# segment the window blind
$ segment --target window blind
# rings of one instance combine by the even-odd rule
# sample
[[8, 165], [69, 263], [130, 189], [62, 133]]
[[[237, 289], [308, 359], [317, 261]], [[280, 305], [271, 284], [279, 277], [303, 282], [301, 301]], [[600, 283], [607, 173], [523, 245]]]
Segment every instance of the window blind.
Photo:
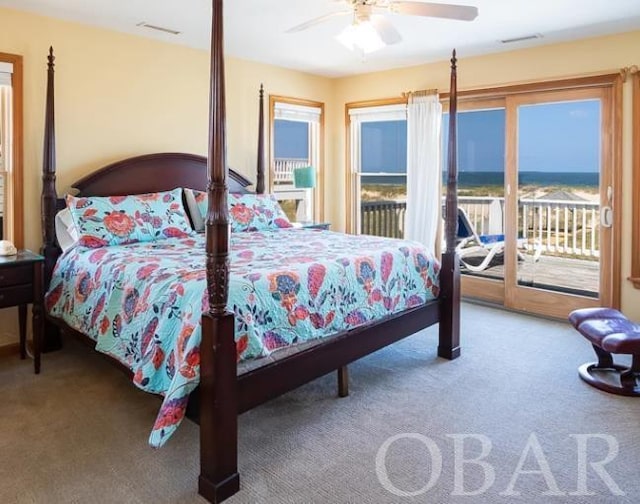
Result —
[[5, 62], [0, 62], [0, 85], [6, 85], [11, 86], [12, 82], [13, 64]]
[[317, 107], [313, 107], [286, 103], [276, 102], [274, 106], [274, 115], [275, 119], [280, 119], [294, 121], [316, 123], [320, 123], [321, 109]]

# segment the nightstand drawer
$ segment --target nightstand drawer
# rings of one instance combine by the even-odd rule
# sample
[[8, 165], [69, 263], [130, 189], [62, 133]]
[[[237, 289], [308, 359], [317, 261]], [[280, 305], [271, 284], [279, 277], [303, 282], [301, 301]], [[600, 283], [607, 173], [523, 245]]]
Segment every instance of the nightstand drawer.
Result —
[[0, 269], [0, 286], [5, 287], [24, 284], [31, 283], [33, 278], [33, 265], [26, 265], [24, 266], [20, 266], [9, 268], [4, 268]]
[[31, 303], [33, 299], [33, 288], [32, 283], [28, 285], [21, 285], [12, 287], [0, 288], [0, 308], [2, 308]]

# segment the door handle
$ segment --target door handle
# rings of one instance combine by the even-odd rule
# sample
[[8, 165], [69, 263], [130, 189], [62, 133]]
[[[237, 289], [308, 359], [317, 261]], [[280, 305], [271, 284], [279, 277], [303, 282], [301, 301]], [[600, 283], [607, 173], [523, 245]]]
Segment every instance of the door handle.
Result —
[[606, 206], [601, 209], [600, 218], [602, 227], [611, 228], [613, 224], [613, 211], [610, 206]]

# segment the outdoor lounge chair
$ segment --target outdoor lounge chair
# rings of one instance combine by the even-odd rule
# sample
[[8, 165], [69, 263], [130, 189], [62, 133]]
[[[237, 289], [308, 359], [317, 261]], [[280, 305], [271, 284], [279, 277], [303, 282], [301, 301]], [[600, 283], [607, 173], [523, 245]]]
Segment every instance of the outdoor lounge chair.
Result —
[[[493, 234], [479, 235], [463, 208], [458, 208], [458, 228], [456, 249], [460, 258], [462, 267], [471, 272], [481, 272], [491, 265], [494, 258], [503, 254], [505, 246], [505, 238], [504, 234]], [[533, 258], [534, 263], [538, 260], [541, 254], [541, 247], [535, 246]], [[481, 256], [482, 260], [478, 263], [470, 262], [468, 258]], [[525, 260], [524, 255], [518, 250], [518, 260]], [[518, 240], [518, 246], [524, 245], [526, 239], [522, 238]]]

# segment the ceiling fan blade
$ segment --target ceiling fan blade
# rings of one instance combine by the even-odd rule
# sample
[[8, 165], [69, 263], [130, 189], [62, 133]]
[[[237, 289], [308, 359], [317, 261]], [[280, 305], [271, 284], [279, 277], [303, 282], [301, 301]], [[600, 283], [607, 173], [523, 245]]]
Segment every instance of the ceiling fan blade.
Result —
[[392, 45], [397, 43], [401, 41], [402, 39], [401, 35], [385, 17], [381, 15], [372, 15], [370, 21], [372, 25], [379, 35], [382, 41], [387, 45]]
[[393, 12], [401, 14], [442, 18], [466, 21], [472, 21], [478, 16], [478, 8], [473, 6], [433, 3], [429, 3], [412, 1], [391, 1], [388, 8]]
[[353, 10], [345, 10], [331, 13], [312, 19], [301, 24], [295, 26], [285, 31], [285, 33], [292, 33], [299, 32], [321, 23], [332, 18], [349, 14], [352, 14]]

